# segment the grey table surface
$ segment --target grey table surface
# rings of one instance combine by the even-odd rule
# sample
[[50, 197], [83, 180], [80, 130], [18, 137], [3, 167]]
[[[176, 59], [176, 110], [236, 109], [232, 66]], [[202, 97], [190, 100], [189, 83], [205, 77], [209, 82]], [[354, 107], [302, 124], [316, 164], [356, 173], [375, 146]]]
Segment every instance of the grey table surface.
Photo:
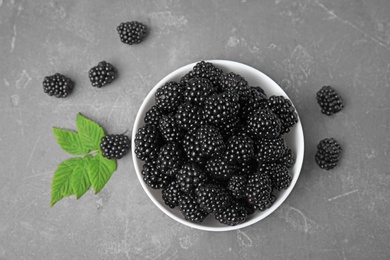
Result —
[[[328, 0], [216, 1], [50, 1], [0, 0], [0, 87], [0, 170], [0, 259], [390, 259], [390, 221], [389, 128], [390, 36], [390, 2], [386, 0], [332, 1]], [[298, 183], [286, 201], [271, 215], [255, 225], [235, 231], [216, 233], [192, 229], [176, 222], [164, 214], [150, 201], [137, 179], [130, 154], [118, 162], [118, 168], [102, 191], [96, 195], [90, 190], [79, 201], [72, 197], [64, 198], [53, 207], [49, 207], [51, 178], [59, 162], [69, 157], [57, 144], [52, 133], [52, 126], [75, 129], [75, 116], [79, 112], [98, 122], [110, 133], [131, 132], [137, 111], [147, 93], [167, 74], [184, 65], [204, 59], [221, 59], [237, 61], [261, 70], [273, 79], [286, 91], [299, 112], [305, 133], [305, 159]], [[340, 141], [344, 150], [339, 166], [331, 171], [323, 171], [313, 162], [317, 144], [324, 137], [333, 137]], [[345, 100], [345, 109], [332, 117], [321, 115], [314, 94], [324, 85], [333, 85]], [[43, 77], [57, 72], [64, 73], [76, 82], [74, 92], [65, 99], [57, 99], [42, 92]], [[150, 28], [150, 33], [142, 44], [130, 46], [120, 43], [116, 30], [119, 22], [139, 20]], [[91, 87], [87, 74], [89, 69], [102, 60], [114, 63], [120, 75], [111, 85], [101, 89]]]

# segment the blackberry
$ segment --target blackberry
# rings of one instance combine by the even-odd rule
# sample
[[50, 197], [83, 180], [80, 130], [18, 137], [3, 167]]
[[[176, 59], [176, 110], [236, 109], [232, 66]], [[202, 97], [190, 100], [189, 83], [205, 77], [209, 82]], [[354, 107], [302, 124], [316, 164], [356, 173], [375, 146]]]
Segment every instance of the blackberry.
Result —
[[270, 197], [263, 203], [259, 206], [257, 206], [254, 208], [260, 210], [258, 211], [263, 211], [271, 207], [275, 201], [276, 199], [275, 195], [271, 193]]
[[145, 37], [147, 33], [147, 29], [146, 25], [136, 21], [132, 21], [128, 22], [124, 22], [117, 26], [117, 31], [122, 42], [129, 45], [141, 43]]
[[281, 122], [281, 130], [280, 134], [288, 133], [289, 132], [291, 127], [298, 122], [298, 117], [294, 107], [293, 106], [290, 100], [285, 98], [282, 96], [271, 96], [268, 100], [268, 106], [271, 111], [275, 113], [280, 120]]
[[268, 138], [276, 138], [280, 136], [281, 128], [281, 123], [279, 118], [271, 111], [267, 109], [261, 109], [255, 111], [249, 115], [246, 122], [247, 124], [247, 128], [249, 132], [255, 139]]
[[203, 124], [203, 116], [200, 108], [199, 107], [194, 105], [189, 102], [188, 102], [181, 104], [175, 114], [176, 123], [182, 128], [186, 130], [190, 130], [195, 128], [202, 124]]
[[253, 87], [249, 87], [245, 90], [244, 90], [240, 96], [240, 103], [241, 109], [240, 113], [242, 118], [245, 119], [254, 111], [260, 109], [266, 109], [267, 107], [267, 98], [264, 92], [259, 91]]
[[254, 206], [258, 209], [265, 209], [267, 204], [268, 204], [271, 197], [272, 188], [271, 183], [270, 177], [268, 175], [261, 173], [258, 173], [254, 174], [248, 175], [247, 180], [246, 192], [247, 200], [249, 205]]
[[183, 151], [181, 147], [178, 143], [174, 143], [173, 142], [165, 144], [161, 147], [158, 155], [156, 165], [158, 170], [166, 175], [171, 176], [175, 176], [180, 168], [183, 161]]
[[245, 207], [245, 206], [238, 202], [235, 201], [232, 203], [226, 208], [220, 212], [216, 213], [215, 214], [215, 219], [219, 221], [220, 223], [225, 224], [230, 226], [234, 226], [242, 223], [246, 221], [247, 215], [247, 211]]
[[157, 126], [158, 126], [160, 118], [162, 117], [163, 113], [156, 105], [153, 105], [146, 113], [144, 119], [145, 124], [151, 124]]
[[255, 157], [258, 162], [271, 162], [278, 161], [283, 155], [287, 146], [286, 145], [284, 139], [280, 137], [273, 139], [268, 139], [264, 138], [264, 139], [257, 140], [255, 145], [256, 149]]
[[160, 119], [159, 120], [158, 128], [163, 138], [166, 142], [180, 142], [183, 135], [183, 134], [180, 128], [176, 123], [176, 121], [174, 115], [169, 114], [171, 115], [162, 115]]
[[53, 95], [58, 98], [64, 98], [68, 96], [71, 92], [73, 88], [74, 84], [71, 79], [70, 79], [63, 75], [58, 73], [55, 74], [50, 76], [46, 76], [44, 79], [43, 84], [43, 88], [44, 92], [48, 94], [49, 96], [53, 96]]
[[167, 187], [162, 190], [162, 198], [165, 204], [171, 208], [174, 208], [179, 205], [179, 201], [182, 195], [182, 192], [179, 185], [176, 181], [172, 181]]
[[190, 162], [195, 162], [200, 164], [204, 164], [205, 160], [205, 158], [202, 153], [201, 146], [199, 141], [196, 137], [196, 130], [193, 130], [193, 131], [186, 132], [188, 133], [184, 136], [183, 142], [183, 146], [186, 156], [187, 160]]
[[272, 188], [278, 190], [282, 190], [288, 188], [291, 182], [292, 178], [288, 169], [286, 166], [278, 164], [279, 163], [271, 163], [269, 164], [265, 163], [261, 163], [258, 168], [258, 172], [264, 174], [268, 175], [270, 177]]
[[201, 169], [199, 165], [195, 163], [184, 163], [178, 172], [176, 176], [176, 179], [179, 185], [180, 185], [180, 189], [187, 194], [192, 195], [194, 195], [196, 190], [197, 189], [203, 184], [206, 182], [206, 176], [205, 172]]
[[236, 135], [229, 138], [229, 139], [226, 145], [226, 150], [225, 157], [229, 163], [240, 163], [248, 161], [254, 157], [254, 147], [253, 140], [249, 137], [245, 135]]
[[337, 166], [338, 162], [339, 162], [342, 149], [339, 143], [333, 138], [326, 138], [322, 140], [321, 140], [317, 146], [317, 151], [315, 156], [315, 160], [319, 167], [323, 169], [328, 170], [332, 169]]
[[321, 108], [321, 113], [322, 113], [329, 116], [330, 115], [334, 114], [342, 110], [344, 106], [343, 101], [343, 99], [338, 94], [335, 90], [335, 89], [330, 86], [323, 86], [317, 93], [316, 95], [317, 101], [319, 105]]
[[215, 92], [216, 90], [212, 84], [208, 79], [202, 78], [194, 78], [189, 80], [185, 86], [184, 95], [185, 102], [186, 101], [191, 102], [196, 105], [202, 105], [208, 96], [209, 96]]
[[229, 190], [233, 197], [238, 198], [242, 198], [246, 197], [246, 190], [247, 180], [247, 176], [243, 175], [232, 175], [228, 183], [227, 189]]
[[154, 162], [153, 161], [149, 161], [144, 164], [141, 173], [143, 175], [143, 179], [146, 184], [150, 187], [154, 189], [163, 189], [167, 187], [172, 181], [172, 177], [169, 176], [162, 173], [158, 171], [156, 166]]
[[113, 65], [105, 61], [102, 61], [98, 63], [98, 65], [90, 69], [88, 73], [90, 81], [93, 87], [101, 88], [102, 87], [112, 82], [116, 77], [116, 70]]
[[259, 86], [250, 86], [250, 88], [258, 92], [264, 94], [267, 98], [265, 91]]
[[121, 134], [118, 134], [114, 135], [106, 135], [101, 139], [100, 143], [100, 147], [103, 156], [109, 159], [113, 158], [118, 159], [122, 158], [128, 151], [129, 150], [131, 145], [130, 140], [126, 135]]
[[196, 137], [199, 142], [202, 155], [206, 157], [211, 157], [220, 155], [224, 152], [225, 148], [225, 145], [222, 136], [217, 128], [211, 125], [203, 125], [198, 128], [196, 135]]
[[240, 109], [239, 100], [239, 96], [236, 92], [232, 91], [227, 91], [229, 92], [224, 92], [220, 94], [215, 94], [207, 98], [204, 105], [203, 114], [204, 117], [209, 123], [218, 125], [219, 124], [223, 124], [230, 121], [238, 115]]
[[135, 144], [135, 153], [138, 159], [142, 160], [146, 160], [153, 159], [157, 158], [158, 152], [163, 140], [162, 139], [161, 135], [156, 126], [147, 124], [137, 130], [134, 142]]
[[197, 197], [197, 201], [204, 210], [210, 213], [215, 213], [220, 212], [227, 208], [230, 204], [232, 200], [232, 199], [226, 189], [223, 188], [217, 185], [211, 184], [207, 184], [199, 187], [196, 192]]
[[212, 84], [214, 86], [218, 86], [220, 81], [220, 76], [222, 75], [223, 71], [219, 68], [215, 66], [211, 63], [209, 62], [201, 61], [196, 64], [191, 71], [184, 76], [182, 77], [181, 82], [182, 83], [186, 84], [190, 79], [195, 78], [205, 78], [209, 80]]
[[235, 117], [233, 117], [226, 122], [217, 126], [224, 140], [227, 141], [231, 136], [235, 135], [239, 132], [241, 124], [240, 118], [237, 116]]
[[185, 218], [187, 220], [191, 222], [198, 223], [200, 223], [210, 214], [204, 210], [199, 204], [196, 199], [191, 196], [187, 195], [185, 195], [180, 198], [178, 208]]
[[207, 161], [205, 167], [206, 172], [213, 178], [217, 180], [221, 180], [226, 181], [236, 172], [237, 168], [235, 165], [230, 164], [222, 157], [216, 157], [218, 158], [213, 158]]
[[245, 162], [239, 163], [237, 165], [237, 169], [238, 169], [236, 173], [240, 175], [249, 175], [255, 173], [257, 170], [258, 164], [257, 162], [254, 158], [250, 160]]
[[278, 161], [280, 164], [286, 166], [287, 168], [291, 168], [294, 164], [296, 159], [295, 156], [290, 148], [286, 147], [281, 158]]
[[155, 94], [155, 101], [158, 108], [163, 111], [168, 112], [172, 112], [177, 110], [178, 106], [182, 103], [183, 97], [183, 90], [182, 86], [177, 83], [173, 81], [165, 83], [162, 87], [158, 88]]
[[222, 74], [220, 78], [221, 89], [222, 91], [226, 91], [233, 90], [239, 92], [244, 88], [248, 86], [248, 82], [245, 79], [245, 78], [233, 72], [230, 72], [226, 74]]

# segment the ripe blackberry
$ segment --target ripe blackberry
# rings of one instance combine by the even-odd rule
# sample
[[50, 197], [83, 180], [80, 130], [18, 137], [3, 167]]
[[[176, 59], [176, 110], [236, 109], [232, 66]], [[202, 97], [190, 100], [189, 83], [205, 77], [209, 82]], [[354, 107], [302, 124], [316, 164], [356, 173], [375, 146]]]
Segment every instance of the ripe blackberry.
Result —
[[212, 158], [207, 161], [205, 167], [206, 173], [208, 173], [213, 179], [226, 181], [236, 172], [237, 168], [235, 165], [230, 164], [222, 157], [218, 157], [216, 158]]
[[53, 96], [53, 95], [58, 98], [64, 98], [68, 96], [71, 92], [73, 88], [74, 84], [70, 79], [63, 75], [58, 73], [55, 74], [50, 76], [46, 76], [44, 79], [43, 84], [43, 88], [44, 92], [48, 94], [49, 96]]
[[122, 158], [128, 151], [130, 148], [131, 144], [130, 139], [125, 135], [121, 134], [118, 134], [114, 135], [106, 135], [101, 139], [100, 143], [100, 147], [103, 156], [109, 159], [113, 158], [118, 159]]
[[285, 98], [282, 96], [271, 96], [268, 100], [268, 106], [271, 111], [275, 113], [280, 120], [281, 122], [281, 130], [280, 134], [288, 133], [289, 132], [291, 127], [298, 122], [298, 117], [294, 107], [293, 106], [290, 100]]
[[245, 162], [239, 163], [235, 166], [237, 166], [237, 170], [236, 173], [240, 175], [249, 175], [255, 173], [257, 170], [258, 164], [257, 162], [254, 158], [250, 160]]
[[138, 129], [134, 140], [135, 144], [135, 153], [138, 159], [143, 160], [148, 160], [157, 158], [158, 152], [163, 140], [162, 139], [161, 135], [156, 126], [147, 124], [142, 127]]
[[283, 155], [287, 146], [283, 138], [279, 137], [278, 138], [272, 139], [268, 139], [264, 138], [256, 141], [255, 146], [255, 157], [258, 162], [271, 162], [278, 161]]
[[143, 24], [139, 22], [135, 21], [130, 21], [132, 22], [124, 22], [117, 26], [117, 31], [122, 42], [129, 45], [141, 43], [145, 37], [147, 33], [147, 27]]
[[197, 197], [197, 201], [204, 210], [210, 213], [215, 213], [220, 212], [227, 208], [231, 204], [232, 200], [227, 190], [217, 185], [211, 184], [207, 184], [199, 187], [196, 192]]
[[226, 74], [222, 74], [220, 78], [221, 90], [224, 91], [235, 90], [233, 91], [239, 92], [244, 88], [248, 86], [248, 82], [245, 79], [245, 78], [233, 72], [230, 72]]
[[167, 187], [162, 190], [162, 199], [163, 199], [165, 204], [171, 208], [174, 208], [179, 205], [179, 200], [182, 195], [182, 192], [179, 185], [176, 181], [172, 181]]
[[276, 163], [260, 163], [258, 168], [258, 172], [264, 174], [268, 175], [270, 177], [272, 188], [278, 190], [286, 189], [290, 185], [292, 178], [288, 169], [286, 166]]
[[185, 84], [184, 97], [185, 101], [191, 102], [196, 105], [203, 105], [203, 104], [207, 97], [208, 97], [216, 91], [216, 89], [208, 79], [204, 78], [193, 78], [188, 81], [186, 85]]
[[202, 153], [201, 146], [199, 141], [196, 137], [196, 130], [193, 130], [193, 131], [186, 132], [188, 133], [184, 136], [183, 142], [183, 146], [186, 156], [187, 160], [190, 162], [195, 162], [200, 164], [204, 164], [205, 162], [205, 158]]
[[182, 102], [183, 98], [183, 87], [177, 83], [173, 81], [165, 83], [162, 87], [158, 88], [155, 94], [155, 101], [157, 106], [161, 111], [170, 112], [176, 111], [178, 107]]
[[222, 124], [217, 125], [217, 127], [219, 130], [224, 140], [227, 141], [231, 136], [235, 135], [239, 132], [241, 125], [240, 117], [238, 116], [234, 117], [233, 117], [227, 121]]
[[246, 190], [247, 180], [247, 176], [243, 175], [232, 175], [228, 183], [227, 189], [229, 190], [233, 197], [238, 198], [242, 198], [246, 197]]
[[255, 111], [249, 115], [246, 122], [247, 124], [247, 129], [252, 136], [256, 139], [267, 138], [275, 138], [280, 136], [281, 128], [281, 123], [279, 118], [271, 111], [267, 109], [261, 109]]
[[220, 94], [215, 94], [207, 98], [204, 105], [203, 114], [204, 117], [209, 123], [218, 125], [219, 124], [223, 124], [229, 122], [238, 115], [240, 109], [239, 100], [239, 96], [236, 92], [232, 91], [227, 91], [229, 92], [224, 92]]
[[116, 70], [113, 66], [113, 65], [105, 61], [102, 61], [98, 63], [98, 65], [91, 68], [88, 73], [90, 81], [93, 87], [101, 88], [102, 87], [112, 82], [116, 77]]
[[339, 143], [333, 138], [326, 138], [322, 140], [321, 140], [317, 146], [317, 151], [315, 156], [315, 160], [319, 167], [323, 169], [328, 170], [333, 169], [338, 164], [342, 150], [342, 149]]
[[191, 71], [181, 78], [181, 83], [187, 83], [190, 79], [195, 78], [205, 78], [209, 80], [212, 84], [214, 86], [218, 86], [219, 84], [221, 74], [222, 75], [223, 71], [219, 68], [215, 66], [211, 63], [209, 62], [201, 61], [196, 64]]
[[254, 157], [254, 147], [253, 140], [249, 137], [245, 135], [237, 135], [230, 137], [226, 145], [226, 148], [225, 157], [229, 163], [240, 163], [248, 161]]
[[163, 114], [163, 112], [155, 105], [154, 104], [146, 113], [144, 119], [145, 124], [151, 124], [157, 126], [158, 126], [159, 122], [160, 119]]
[[230, 226], [234, 226], [242, 223], [246, 221], [247, 215], [247, 211], [244, 205], [236, 201], [234, 201], [226, 208], [220, 212], [216, 213], [215, 214], [215, 219], [219, 221], [220, 223], [225, 224]]
[[242, 118], [245, 119], [254, 111], [260, 109], [266, 109], [267, 107], [267, 99], [266, 95], [262, 92], [253, 87], [248, 87], [241, 93], [240, 98], [240, 103], [241, 109], [240, 113]]
[[267, 98], [265, 91], [259, 86], [250, 86], [250, 88], [257, 91], [258, 92], [264, 94]]
[[161, 147], [158, 155], [156, 165], [158, 170], [166, 175], [171, 176], [175, 176], [180, 168], [183, 161], [183, 151], [181, 147], [178, 143], [171, 142], [166, 144]]
[[201, 109], [197, 106], [194, 105], [189, 102], [186, 102], [179, 106], [179, 107], [175, 114], [176, 123], [182, 128], [188, 131], [188, 130], [192, 130], [202, 124], [203, 124], [203, 117]]
[[178, 172], [176, 176], [176, 179], [179, 185], [180, 185], [180, 189], [187, 194], [192, 195], [194, 195], [196, 190], [197, 189], [203, 184], [206, 182], [206, 176], [205, 172], [201, 169], [199, 165], [195, 163], [184, 163]]
[[174, 117], [174, 115], [170, 114], [168, 115], [162, 115], [160, 119], [159, 120], [158, 128], [163, 138], [166, 142], [181, 142], [181, 141], [183, 134], [180, 128], [176, 123], [176, 121]]
[[259, 206], [257, 206], [254, 208], [260, 210], [258, 211], [263, 211], [271, 207], [275, 201], [276, 199], [275, 195], [271, 193], [270, 197], [262, 204]]
[[225, 144], [224, 143], [223, 138], [219, 131], [216, 127], [206, 124], [208, 125], [203, 125], [198, 128], [196, 135], [196, 137], [199, 142], [202, 155], [206, 157], [214, 157], [220, 155], [224, 152], [225, 148]]
[[343, 99], [338, 94], [335, 90], [335, 89], [330, 86], [323, 86], [317, 93], [316, 95], [317, 101], [321, 108], [321, 112], [324, 114], [328, 115], [328, 116], [336, 113], [342, 110], [344, 106], [343, 101]]
[[294, 164], [296, 159], [295, 156], [290, 148], [286, 147], [286, 148], [281, 158], [278, 160], [279, 164], [286, 166], [287, 168], [291, 168]]
[[154, 162], [153, 161], [149, 161], [144, 164], [141, 173], [143, 175], [143, 179], [146, 184], [150, 187], [154, 189], [163, 189], [167, 187], [172, 181], [172, 177], [169, 176], [162, 173], [158, 171], [156, 166]]
[[248, 175], [247, 180], [246, 193], [248, 204], [254, 206], [258, 209], [265, 209], [267, 204], [268, 204], [271, 197], [272, 188], [271, 183], [270, 177], [268, 175], [261, 173], [258, 173], [254, 174]]
[[186, 220], [196, 223], [200, 223], [210, 214], [204, 210], [199, 204], [196, 199], [191, 196], [187, 195], [183, 195], [179, 200], [179, 204], [178, 207], [181, 213], [182, 213]]

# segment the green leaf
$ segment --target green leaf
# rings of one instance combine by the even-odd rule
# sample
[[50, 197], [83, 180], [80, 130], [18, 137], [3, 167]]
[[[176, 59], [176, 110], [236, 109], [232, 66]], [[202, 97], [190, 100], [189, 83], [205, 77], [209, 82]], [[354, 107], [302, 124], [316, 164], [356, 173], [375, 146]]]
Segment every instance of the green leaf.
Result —
[[92, 157], [88, 155], [83, 158], [82, 159], [78, 165], [74, 168], [73, 173], [71, 180], [71, 184], [74, 194], [76, 194], [76, 198], [78, 199], [88, 190], [91, 185], [91, 184], [88, 173], [88, 166], [90, 161]]
[[53, 133], [58, 143], [62, 149], [71, 154], [79, 155], [82, 154], [86, 154], [89, 150], [90, 149], [84, 147], [81, 142], [80, 138], [77, 132], [69, 130], [53, 127]]
[[99, 148], [100, 143], [101, 139], [104, 135], [104, 131], [102, 127], [100, 125], [93, 121], [83, 116], [79, 113], [78, 113], [76, 117], [76, 125], [81, 142], [84, 147], [90, 150], [98, 150]]
[[114, 159], [108, 159], [102, 156], [101, 152], [99, 151], [91, 160], [88, 167], [88, 172], [91, 183], [95, 191], [95, 194], [99, 192], [104, 186], [110, 178], [113, 172], [115, 171], [116, 167], [116, 160]]
[[84, 159], [82, 158], [70, 158], [60, 163], [57, 168], [53, 175], [51, 187], [51, 197], [50, 206], [52, 206], [63, 197], [73, 194], [73, 190], [71, 185], [71, 181], [73, 174], [74, 170], [79, 163]]

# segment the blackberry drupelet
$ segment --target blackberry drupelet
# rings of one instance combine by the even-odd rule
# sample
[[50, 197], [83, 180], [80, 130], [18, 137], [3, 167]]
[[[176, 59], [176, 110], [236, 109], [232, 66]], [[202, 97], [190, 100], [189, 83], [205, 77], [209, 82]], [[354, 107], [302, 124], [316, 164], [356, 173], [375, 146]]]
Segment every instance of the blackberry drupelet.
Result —
[[286, 166], [276, 163], [260, 163], [258, 168], [258, 172], [264, 174], [268, 175], [270, 177], [272, 188], [280, 191], [281, 190], [288, 188], [291, 182], [292, 178], [288, 169]]
[[143, 166], [141, 173], [143, 175], [143, 179], [146, 184], [150, 187], [154, 189], [163, 189], [165, 188], [172, 182], [173, 178], [158, 171], [156, 166], [154, 162], [152, 161], [147, 161]]
[[268, 204], [271, 197], [272, 188], [271, 183], [270, 177], [268, 175], [261, 173], [258, 173], [254, 174], [248, 175], [247, 180], [246, 193], [248, 204], [254, 206], [258, 209], [265, 209]]
[[174, 208], [179, 205], [179, 201], [182, 195], [182, 192], [179, 185], [176, 181], [172, 181], [167, 187], [162, 190], [162, 199], [163, 199], [165, 204], [171, 208]]
[[221, 134], [217, 128], [211, 125], [207, 124], [199, 127], [196, 134], [196, 138], [199, 142], [202, 155], [202, 156], [209, 157], [214, 157], [220, 155], [224, 152], [225, 148], [225, 146], [222, 135]]
[[335, 90], [335, 89], [330, 86], [323, 86], [317, 93], [316, 95], [317, 101], [321, 108], [321, 113], [322, 113], [329, 116], [334, 114], [342, 110], [344, 106], [343, 101], [343, 99], [338, 94]]
[[246, 122], [247, 124], [247, 129], [250, 134], [256, 139], [267, 138], [276, 138], [280, 136], [281, 128], [281, 124], [280, 120], [271, 110], [265, 109], [261, 109], [255, 111], [249, 115]]
[[205, 173], [203, 170], [198, 164], [194, 163], [184, 163], [178, 172], [176, 176], [177, 183], [180, 185], [180, 189], [184, 192], [189, 195], [194, 195], [196, 190], [203, 184], [206, 182], [207, 178]]
[[170, 114], [166, 115], [162, 115], [160, 119], [159, 120], [158, 128], [163, 138], [166, 142], [180, 142], [182, 141], [183, 133], [180, 128], [177, 124], [175, 118], [173, 114]]
[[175, 176], [178, 172], [183, 162], [183, 157], [184, 157], [182, 148], [181, 147], [178, 143], [171, 142], [164, 145], [160, 148], [156, 163], [157, 169], [158, 170], [166, 175], [171, 176]]
[[110, 83], [115, 79], [117, 74], [116, 70], [113, 65], [105, 61], [102, 61], [98, 63], [98, 65], [91, 68], [88, 73], [90, 81], [93, 87], [101, 88], [102, 87]]
[[205, 163], [205, 159], [206, 159], [203, 155], [201, 148], [200, 142], [199, 141], [196, 137], [196, 129], [186, 133], [183, 140], [183, 146], [187, 160], [190, 162], [194, 162], [198, 163], [202, 165]]
[[155, 94], [155, 99], [157, 107], [162, 111], [168, 112], [172, 112], [176, 111], [180, 104], [182, 103], [183, 99], [183, 87], [177, 83], [173, 81], [165, 83], [162, 87], [158, 88]]
[[291, 168], [294, 164], [296, 159], [295, 156], [290, 148], [286, 147], [286, 148], [281, 158], [278, 160], [279, 164], [286, 166], [287, 168]]
[[289, 132], [291, 127], [298, 122], [298, 117], [294, 107], [293, 106], [290, 100], [285, 98], [282, 96], [271, 96], [268, 100], [268, 106], [271, 111], [277, 115], [281, 122], [281, 130], [280, 134], [284, 134]]
[[333, 138], [326, 138], [322, 140], [321, 140], [317, 146], [317, 151], [315, 156], [315, 160], [319, 167], [326, 170], [330, 170], [337, 166], [338, 162], [339, 162], [342, 150], [342, 149], [339, 143]]
[[101, 139], [100, 143], [100, 147], [103, 156], [109, 159], [113, 158], [117, 159], [121, 159], [128, 151], [130, 148], [131, 144], [130, 139], [125, 135], [121, 134], [118, 134], [114, 135], [106, 135]]
[[145, 37], [147, 33], [147, 29], [146, 25], [136, 21], [132, 21], [128, 22], [124, 22], [117, 26], [117, 31], [119, 35], [120, 39], [123, 43], [131, 45], [134, 44], [138, 44], [142, 42]]
[[232, 175], [228, 183], [227, 189], [229, 190], [233, 197], [238, 198], [242, 198], [246, 197], [246, 190], [247, 180], [247, 176], [243, 175]]
[[241, 89], [244, 88], [248, 86], [248, 82], [245, 79], [245, 78], [233, 72], [230, 72], [226, 74], [222, 74], [220, 78], [221, 91], [226, 91], [233, 90], [239, 93], [243, 90]]
[[210, 214], [203, 209], [203, 207], [202, 209], [196, 199], [191, 196], [187, 195], [183, 195], [179, 200], [179, 203], [178, 207], [181, 213], [182, 213], [186, 220], [196, 223], [200, 223]]
[[214, 86], [219, 86], [220, 78], [223, 72], [221, 69], [215, 66], [211, 63], [209, 62], [201, 61], [196, 64], [191, 71], [181, 78], [181, 83], [186, 84], [190, 79], [195, 78], [205, 78], [209, 80], [212, 84]]
[[252, 139], [246, 135], [242, 134], [243, 135], [236, 135], [229, 138], [226, 145], [226, 150], [225, 155], [224, 155], [228, 162], [233, 163], [240, 163], [245, 162], [251, 160], [254, 156], [254, 144]]
[[226, 208], [220, 212], [216, 213], [215, 214], [215, 219], [219, 221], [220, 223], [225, 224], [230, 226], [234, 226], [243, 223], [246, 219], [248, 215], [247, 212], [246, 207], [238, 201], [234, 201]]
[[216, 90], [216, 89], [208, 79], [204, 78], [191, 78], [186, 84], [184, 88], [184, 100], [200, 106], [203, 105], [203, 104], [207, 97], [208, 97], [213, 94]]
[[283, 155], [287, 146], [283, 138], [279, 137], [274, 139], [269, 139], [265, 138], [257, 140], [255, 143], [255, 157], [258, 162], [271, 162], [278, 161]]
[[160, 118], [162, 117], [163, 113], [156, 105], [153, 105], [146, 113], [144, 119], [145, 124], [151, 124], [157, 126], [158, 126]]
[[135, 146], [135, 153], [138, 159], [143, 160], [148, 160], [157, 158], [158, 152], [160, 147], [163, 142], [161, 135], [159, 131], [156, 126], [147, 124], [142, 127], [138, 129], [134, 140]]
[[46, 76], [44, 79], [43, 84], [43, 88], [44, 92], [48, 94], [49, 96], [53, 96], [53, 95], [58, 98], [64, 98], [68, 96], [71, 92], [73, 89], [74, 84], [70, 79], [63, 75], [58, 73], [55, 74], [50, 76]]
[[236, 92], [232, 91], [227, 91], [229, 92], [224, 92], [220, 94], [215, 94], [207, 98], [204, 104], [203, 115], [205, 120], [206, 120], [210, 123], [215, 125], [227, 123], [229, 122], [238, 115], [240, 108], [239, 100], [239, 96]]
[[205, 167], [206, 173], [208, 173], [213, 179], [225, 181], [229, 180], [230, 177], [236, 172], [237, 168], [235, 165], [231, 164], [228, 163], [227, 160], [222, 157], [218, 157], [216, 158], [212, 158], [207, 161]]
[[204, 210], [210, 213], [214, 213], [221, 212], [229, 206], [232, 201], [232, 199], [227, 190], [217, 185], [213, 184], [206, 184], [199, 187], [196, 192], [197, 197], [197, 201]]
[[188, 130], [186, 131], [191, 130], [198, 127], [199, 126], [204, 123], [203, 118], [202, 111], [199, 107], [194, 105], [189, 102], [186, 102], [179, 106], [179, 107], [175, 114], [176, 123], [183, 129]]

